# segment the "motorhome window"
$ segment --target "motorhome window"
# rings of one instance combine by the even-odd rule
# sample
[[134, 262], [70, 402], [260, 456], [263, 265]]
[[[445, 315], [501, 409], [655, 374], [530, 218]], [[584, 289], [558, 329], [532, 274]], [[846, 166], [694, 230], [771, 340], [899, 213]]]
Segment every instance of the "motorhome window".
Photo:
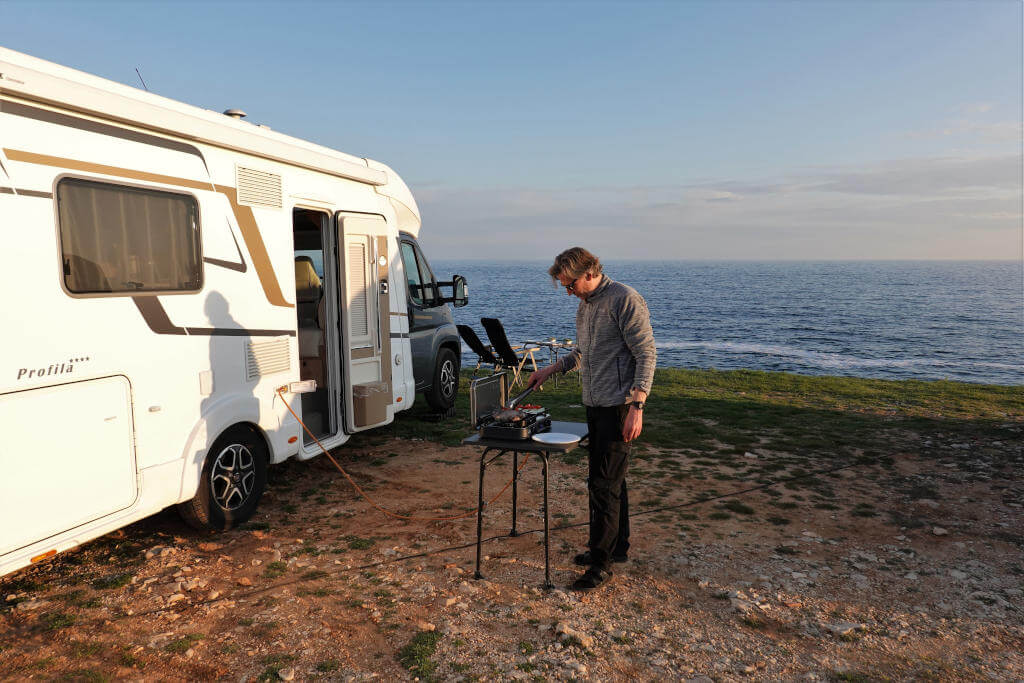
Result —
[[64, 281], [68, 291], [78, 294], [114, 293], [134, 293], [150, 291], [198, 291], [201, 287], [202, 273], [198, 207], [194, 198], [187, 195], [74, 179], [63, 179], [57, 185], [57, 197]]
[[410, 298], [415, 304], [423, 306], [423, 289], [422, 282], [413, 245], [407, 242], [401, 242], [401, 249], [402, 258], [407, 281]]

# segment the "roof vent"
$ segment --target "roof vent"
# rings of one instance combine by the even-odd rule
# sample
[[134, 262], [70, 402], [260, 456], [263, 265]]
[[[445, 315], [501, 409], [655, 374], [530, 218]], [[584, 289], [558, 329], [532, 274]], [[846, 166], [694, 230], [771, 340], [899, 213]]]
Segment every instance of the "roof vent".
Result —
[[234, 119], [239, 120], [247, 116], [247, 114], [243, 110], [231, 108], [224, 111], [223, 114]]

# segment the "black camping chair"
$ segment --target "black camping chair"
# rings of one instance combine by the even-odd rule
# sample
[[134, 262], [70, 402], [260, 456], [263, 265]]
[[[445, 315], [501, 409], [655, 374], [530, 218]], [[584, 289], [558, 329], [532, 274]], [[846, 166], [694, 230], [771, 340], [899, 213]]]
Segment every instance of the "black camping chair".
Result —
[[522, 382], [522, 372], [528, 360], [532, 363], [532, 371], [538, 370], [534, 354], [537, 348], [531, 347], [513, 347], [509, 342], [504, 328], [500, 320], [493, 318], [481, 318], [481, 322], [489, 338], [491, 345], [501, 364], [510, 370], [514, 374], [509, 386], [514, 386]]
[[489, 347], [485, 346], [471, 327], [459, 324], [457, 328], [461, 337], [473, 352], [478, 355], [478, 361], [474, 369], [473, 374], [474, 379], [482, 364], [487, 364], [492, 366], [496, 373], [502, 365], [501, 361], [497, 358]]

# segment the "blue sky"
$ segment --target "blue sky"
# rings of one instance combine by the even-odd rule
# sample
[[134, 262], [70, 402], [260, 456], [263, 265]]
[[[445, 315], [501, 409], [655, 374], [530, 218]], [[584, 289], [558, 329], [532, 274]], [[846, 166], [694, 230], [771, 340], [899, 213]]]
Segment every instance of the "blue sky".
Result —
[[1022, 3], [1015, 1], [947, 2], [486, 2], [262, 3], [256, 2], [60, 3], [0, 1], [0, 45], [136, 86], [138, 66], [152, 91], [208, 109], [243, 108], [253, 121], [360, 156], [374, 157], [397, 169], [415, 192], [424, 216], [423, 240], [431, 252], [454, 258], [491, 255], [496, 234], [508, 236], [504, 256], [543, 258], [567, 245], [582, 244], [601, 254], [638, 258], [1021, 258]]

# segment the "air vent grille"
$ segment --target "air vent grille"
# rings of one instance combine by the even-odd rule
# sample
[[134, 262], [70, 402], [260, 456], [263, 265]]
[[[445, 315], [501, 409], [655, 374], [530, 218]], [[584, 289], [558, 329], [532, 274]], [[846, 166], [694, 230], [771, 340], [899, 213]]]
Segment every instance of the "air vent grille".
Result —
[[246, 379], [251, 381], [270, 374], [288, 371], [290, 367], [289, 341], [287, 337], [282, 337], [271, 340], [261, 341], [250, 341], [247, 346], [246, 371]]
[[351, 331], [352, 341], [367, 337], [369, 333], [368, 307], [366, 285], [366, 253], [364, 244], [349, 244], [349, 265], [350, 309]]
[[282, 179], [280, 175], [272, 173], [244, 167], [236, 166], [236, 172], [237, 202], [242, 205], [259, 206], [273, 208], [281, 208], [283, 199]]

